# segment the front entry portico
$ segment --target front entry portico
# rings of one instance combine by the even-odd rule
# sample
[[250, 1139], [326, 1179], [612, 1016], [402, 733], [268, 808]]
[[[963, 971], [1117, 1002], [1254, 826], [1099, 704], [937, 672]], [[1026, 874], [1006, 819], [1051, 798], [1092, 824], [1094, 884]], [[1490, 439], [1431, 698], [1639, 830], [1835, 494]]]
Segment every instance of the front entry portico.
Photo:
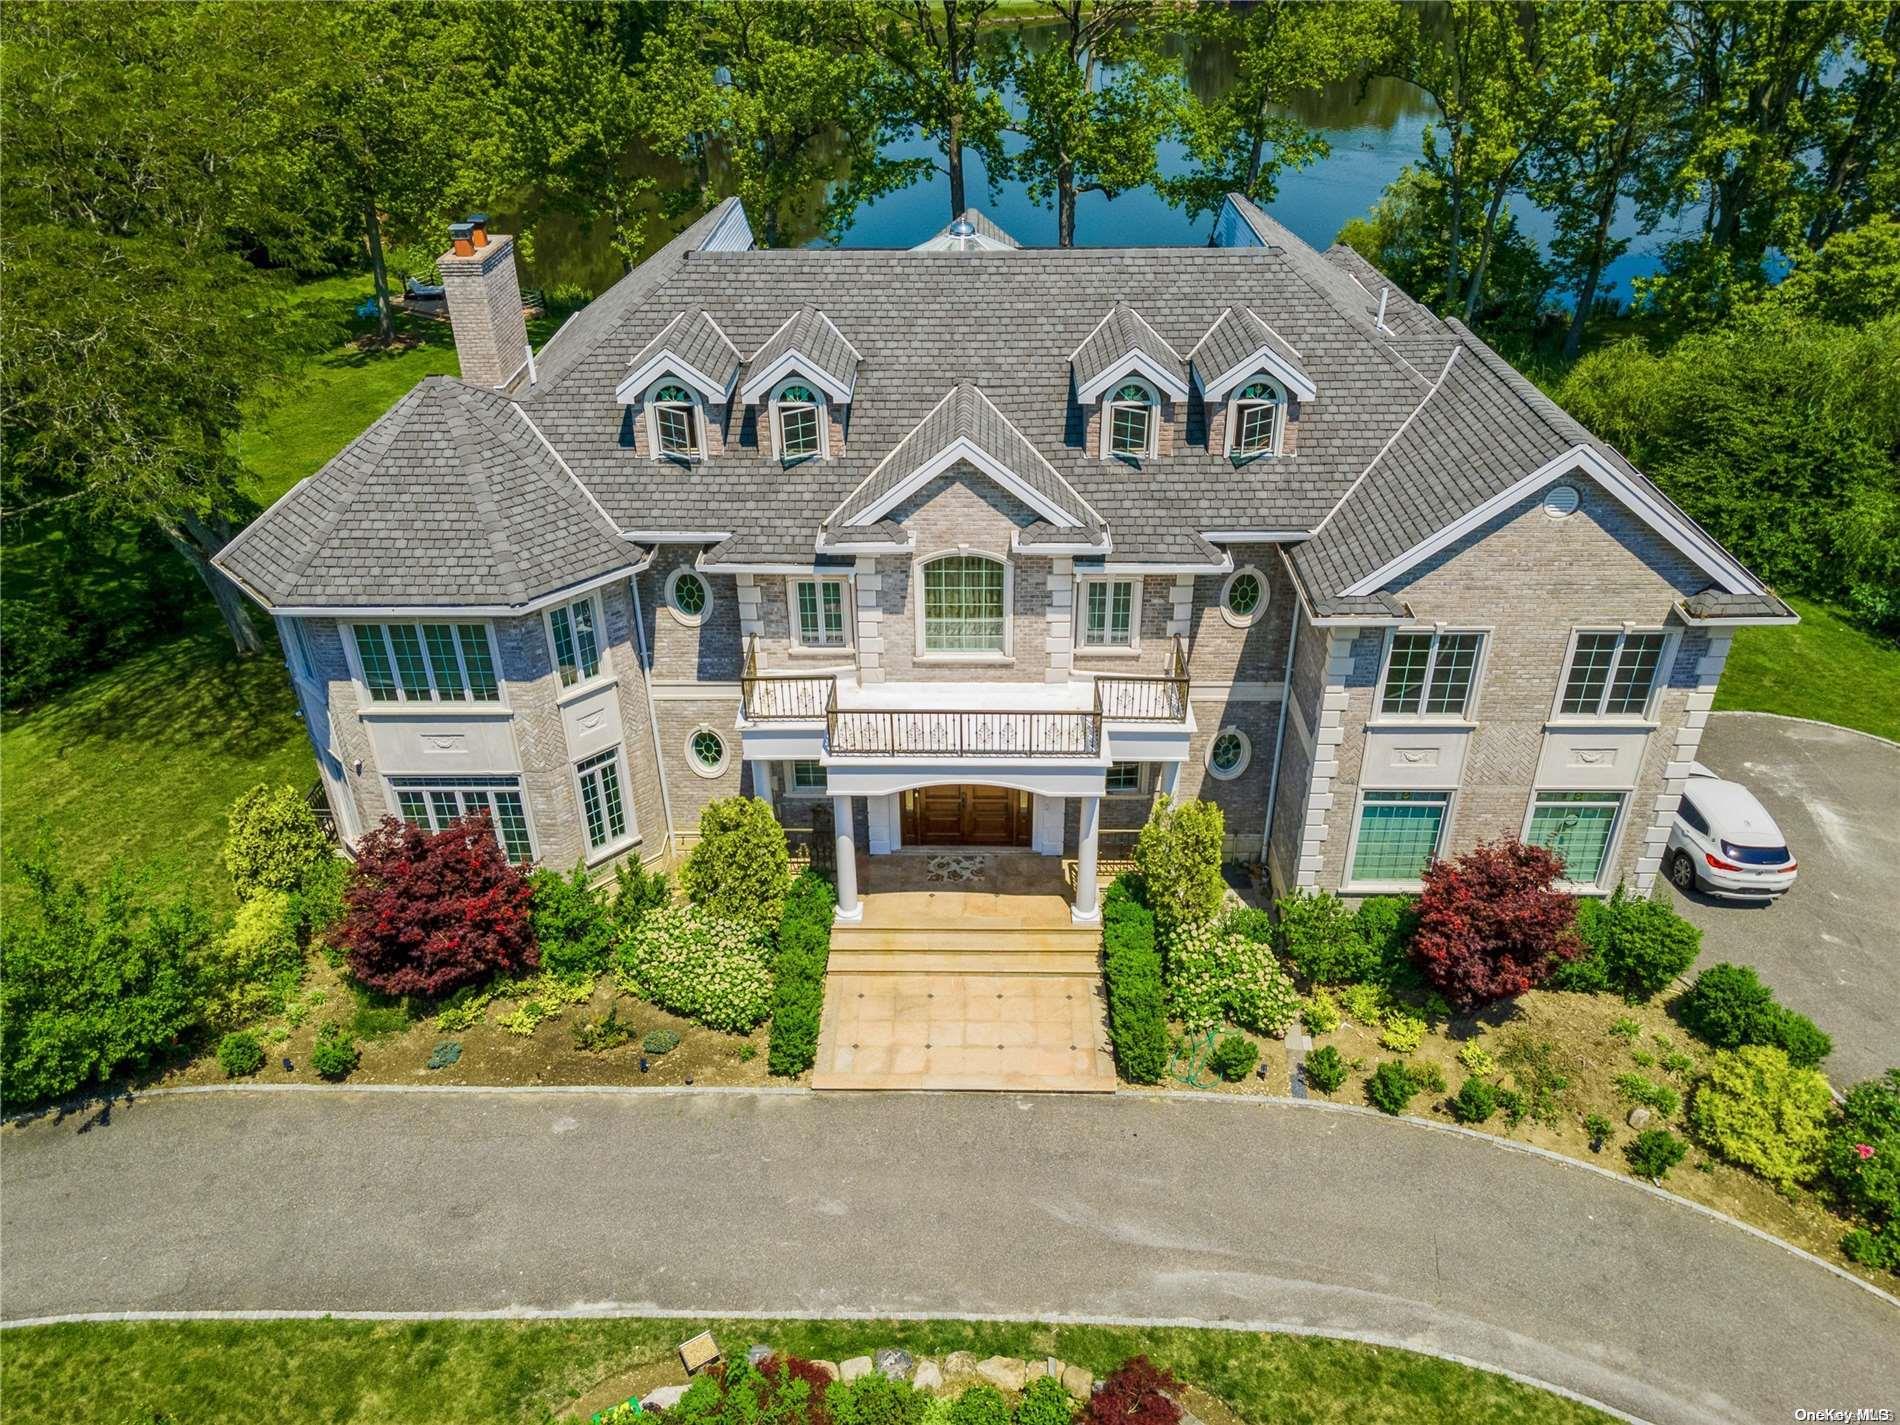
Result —
[[1017, 789], [973, 784], [954, 784], [919, 788], [899, 794], [902, 838], [905, 846], [952, 846], [1027, 847], [1031, 844], [1032, 794]]

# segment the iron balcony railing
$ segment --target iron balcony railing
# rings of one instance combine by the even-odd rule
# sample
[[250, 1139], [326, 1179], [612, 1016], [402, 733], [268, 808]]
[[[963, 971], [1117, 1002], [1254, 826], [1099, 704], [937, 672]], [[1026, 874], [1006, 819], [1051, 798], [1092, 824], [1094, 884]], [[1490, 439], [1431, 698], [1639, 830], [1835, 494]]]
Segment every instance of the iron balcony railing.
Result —
[[741, 683], [744, 715], [749, 722], [824, 720], [828, 749], [833, 756], [1042, 757], [1094, 757], [1101, 754], [1103, 721], [1185, 722], [1189, 695], [1187, 655], [1179, 637], [1173, 640], [1167, 675], [1096, 678], [1091, 709], [1081, 710], [841, 709], [834, 676], [778, 675], [758, 672], [756, 642], [749, 639]]

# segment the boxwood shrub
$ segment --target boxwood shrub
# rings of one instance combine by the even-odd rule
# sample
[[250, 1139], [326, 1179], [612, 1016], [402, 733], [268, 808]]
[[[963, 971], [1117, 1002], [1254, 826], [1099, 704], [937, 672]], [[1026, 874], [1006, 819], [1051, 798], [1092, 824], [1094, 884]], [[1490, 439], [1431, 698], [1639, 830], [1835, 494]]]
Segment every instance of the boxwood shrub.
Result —
[[1356, 916], [1338, 896], [1326, 891], [1297, 891], [1276, 901], [1278, 920], [1277, 948], [1295, 970], [1315, 984], [1347, 984], [1374, 978], [1378, 964], [1375, 950], [1369, 945]]
[[1806, 1017], [1777, 1003], [1770, 988], [1761, 982], [1754, 968], [1722, 962], [1703, 970], [1675, 1007], [1687, 1029], [1717, 1049], [1731, 1049], [1749, 1045], [1766, 1045], [1780, 1048], [1796, 1068], [1815, 1068], [1831, 1051], [1831, 1038]]
[[1577, 930], [1585, 952], [1579, 957], [1560, 966], [1552, 978], [1553, 987], [1576, 992], [1617, 992], [1633, 1003], [1648, 1001], [1688, 969], [1699, 953], [1702, 932], [1661, 900], [1626, 896], [1620, 885], [1608, 901], [1583, 900], [1577, 907]]
[[1419, 1090], [1419, 1085], [1406, 1065], [1395, 1059], [1381, 1062], [1367, 1080], [1366, 1091], [1369, 1101], [1383, 1112], [1396, 1116], [1403, 1113]]
[[1167, 1063], [1169, 1050], [1160, 954], [1157, 948], [1155, 918], [1139, 898], [1131, 878], [1123, 875], [1112, 883], [1103, 903], [1103, 934], [1106, 989], [1108, 994], [1110, 1036], [1120, 1076], [1131, 1083], [1159, 1083]]
[[1305, 1056], [1302, 1068], [1302, 1076], [1307, 1084], [1330, 1096], [1342, 1086], [1348, 1075], [1348, 1067], [1335, 1046], [1329, 1044], [1317, 1047]]
[[777, 936], [768, 1066], [772, 1074], [792, 1077], [810, 1068], [815, 1062], [835, 901], [831, 886], [818, 874], [807, 869], [793, 883], [786, 897]]
[[747, 924], [721, 918], [694, 906], [667, 906], [648, 913], [620, 953], [623, 984], [659, 1006], [725, 1033], [746, 1033], [768, 1016], [773, 998], [767, 943]]
[[1209, 1058], [1210, 1065], [1223, 1080], [1234, 1083], [1244, 1080], [1257, 1064], [1259, 1055], [1258, 1045], [1241, 1034], [1229, 1034], [1220, 1038]]

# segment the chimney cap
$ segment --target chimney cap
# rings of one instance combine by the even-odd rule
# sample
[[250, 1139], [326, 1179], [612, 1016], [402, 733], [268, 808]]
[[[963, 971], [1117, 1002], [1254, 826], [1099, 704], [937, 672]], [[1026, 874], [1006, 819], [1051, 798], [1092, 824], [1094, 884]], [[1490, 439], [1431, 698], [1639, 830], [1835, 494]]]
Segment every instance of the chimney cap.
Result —
[[488, 215], [484, 212], [473, 212], [467, 215], [466, 221], [469, 225], [486, 227], [488, 220]]
[[467, 240], [472, 234], [474, 224], [467, 222], [449, 224], [449, 234], [452, 239]]

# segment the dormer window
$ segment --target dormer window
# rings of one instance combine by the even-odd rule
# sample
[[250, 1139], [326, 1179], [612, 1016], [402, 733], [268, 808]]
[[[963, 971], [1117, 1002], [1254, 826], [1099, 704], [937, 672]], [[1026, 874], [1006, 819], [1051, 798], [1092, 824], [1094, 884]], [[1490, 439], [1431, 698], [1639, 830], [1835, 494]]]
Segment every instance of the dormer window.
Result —
[[771, 400], [779, 457], [787, 462], [819, 457], [825, 453], [820, 397], [809, 386], [795, 381], [779, 388]]
[[697, 399], [687, 387], [674, 383], [663, 383], [655, 388], [650, 397], [654, 448], [660, 455], [695, 460], [702, 452]]
[[1143, 458], [1153, 454], [1156, 431], [1155, 396], [1144, 384], [1129, 382], [1119, 387], [1109, 402], [1107, 411], [1110, 434], [1109, 453], [1116, 456]]
[[1232, 399], [1229, 450], [1235, 456], [1251, 457], [1279, 453], [1286, 405], [1284, 390], [1273, 380], [1263, 377], [1252, 380], [1239, 390]]

